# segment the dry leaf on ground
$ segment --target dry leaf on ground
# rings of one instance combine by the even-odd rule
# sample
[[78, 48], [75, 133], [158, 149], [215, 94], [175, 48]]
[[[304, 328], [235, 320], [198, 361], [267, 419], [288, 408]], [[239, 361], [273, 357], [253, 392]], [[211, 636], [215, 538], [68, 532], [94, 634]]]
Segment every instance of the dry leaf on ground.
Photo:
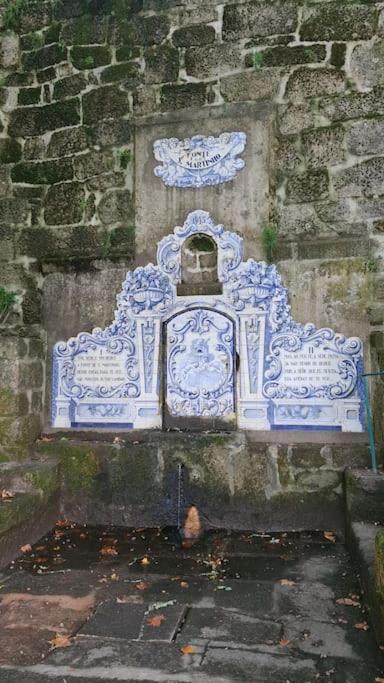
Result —
[[337, 605], [356, 606], [360, 606], [360, 603], [357, 601], [351, 598], [340, 598], [336, 600]]
[[280, 585], [285, 586], [292, 586], [296, 585], [296, 582], [292, 580], [284, 579], [282, 579], [279, 581]]
[[384, 683], [384, 678], [378, 677], [375, 678], [375, 683]]
[[143, 581], [139, 581], [139, 582], [135, 584], [135, 588], [138, 590], [143, 591], [147, 589], [148, 588], [148, 584], [147, 583]]
[[4, 500], [12, 499], [15, 495], [15, 494], [5, 489], [3, 489], [0, 493], [0, 498]]
[[30, 544], [26, 544], [20, 547], [21, 552], [26, 553], [31, 552], [32, 550], [32, 546]]
[[189, 586], [188, 582], [184, 581], [181, 581], [180, 584], [181, 587], [184, 588], [188, 588]]
[[328, 531], [324, 531], [323, 534], [324, 538], [329, 541], [331, 542], [335, 542], [336, 540], [334, 532]]
[[362, 630], [366, 631], [369, 629], [369, 625], [365, 621], [363, 622], [354, 624], [354, 628], [358, 630]]
[[286, 647], [290, 642], [290, 640], [286, 639], [282, 639], [279, 641], [279, 645], [282, 647]]
[[141, 561], [141, 564], [145, 566], [149, 565], [150, 563], [150, 559], [147, 557], [143, 557]]
[[162, 622], [166, 620], [165, 616], [161, 614], [157, 615], [155, 615], [151, 617], [147, 618], [147, 625], [154, 627], [158, 627], [161, 626]]
[[53, 649], [69, 647], [71, 645], [71, 641], [69, 637], [61, 634], [57, 633], [55, 637], [50, 641], [48, 641], [52, 648]]
[[181, 648], [181, 652], [184, 654], [193, 654], [194, 650], [193, 646], [191, 645], [186, 645]]
[[100, 551], [101, 555], [106, 556], [114, 556], [118, 555], [118, 552], [115, 547], [111, 546], [103, 546]]

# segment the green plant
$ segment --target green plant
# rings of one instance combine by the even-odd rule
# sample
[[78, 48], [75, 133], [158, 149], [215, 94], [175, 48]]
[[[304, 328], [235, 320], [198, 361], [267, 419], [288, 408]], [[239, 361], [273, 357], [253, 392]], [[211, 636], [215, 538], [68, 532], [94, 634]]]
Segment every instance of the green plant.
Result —
[[132, 152], [128, 149], [121, 149], [117, 151], [117, 158], [121, 169], [126, 169], [131, 161], [132, 157]]
[[365, 261], [364, 262], [364, 272], [368, 273], [369, 272], [373, 273], [377, 272], [379, 267], [378, 264], [377, 260], [372, 258]]
[[0, 323], [5, 322], [8, 314], [12, 306], [13, 306], [17, 299], [16, 293], [8, 290], [0, 286]]
[[255, 52], [253, 57], [254, 67], [257, 68], [261, 68], [262, 64], [263, 64], [264, 56], [262, 52]]
[[278, 226], [274, 224], [267, 224], [262, 231], [262, 243], [265, 256], [268, 263], [271, 263], [274, 259], [275, 254], [278, 241]]
[[33, 34], [32, 34], [30, 39], [31, 43], [31, 48], [33, 49], [37, 49], [43, 46], [44, 44], [44, 38], [42, 34], [37, 32]]
[[19, 27], [19, 23], [23, 13], [28, 6], [32, 0], [7, 0], [5, 8], [4, 19], [4, 28], [8, 30], [15, 30]]
[[83, 63], [86, 68], [92, 68], [94, 65], [94, 59], [92, 56], [88, 56], [84, 58]]

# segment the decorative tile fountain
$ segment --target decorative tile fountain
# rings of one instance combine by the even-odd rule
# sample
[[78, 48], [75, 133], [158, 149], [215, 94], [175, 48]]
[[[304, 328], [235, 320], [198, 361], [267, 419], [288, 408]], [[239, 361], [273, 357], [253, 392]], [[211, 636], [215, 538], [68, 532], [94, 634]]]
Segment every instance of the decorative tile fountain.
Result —
[[[215, 418], [235, 422], [239, 428], [253, 430], [300, 429], [326, 429], [355, 432], [363, 431], [361, 374], [363, 362], [361, 341], [357, 337], [348, 338], [327, 328], [318, 329], [311, 323], [303, 325], [291, 319], [288, 295], [275, 266], [252, 260], [243, 261], [243, 243], [240, 236], [215, 223], [207, 212], [198, 210], [189, 214], [184, 224], [158, 243], [157, 265], [148, 265], [129, 272], [118, 297], [114, 321], [109, 327], [81, 333], [76, 337], [56, 344], [54, 351], [52, 422], [54, 427], [71, 428], [162, 428], [164, 411], [176, 418]], [[182, 256], [184, 243], [195, 234], [209, 236], [217, 246], [217, 274], [223, 293], [181, 296], [177, 292], [177, 285], [182, 282]]]

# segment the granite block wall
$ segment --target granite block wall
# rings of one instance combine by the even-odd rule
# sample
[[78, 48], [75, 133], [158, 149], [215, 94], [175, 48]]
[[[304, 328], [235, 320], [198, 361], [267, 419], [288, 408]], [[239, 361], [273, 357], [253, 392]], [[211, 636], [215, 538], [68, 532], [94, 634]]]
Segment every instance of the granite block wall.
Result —
[[[199, 112], [250, 102], [267, 102], [273, 115], [267, 215], [254, 229], [255, 243], [262, 245], [263, 228], [271, 223], [279, 227], [275, 258], [291, 292], [294, 317], [364, 336], [368, 366], [383, 366], [384, 270], [382, 265], [384, 230], [384, 11], [383, 2], [340, 0], [254, 0], [248, 1], [184, 0], [6, 0], [1, 4], [0, 88], [0, 286], [17, 294], [17, 301], [1, 326], [0, 385], [0, 458], [23, 456], [40, 430], [45, 399], [46, 357], [50, 363], [46, 315], [86, 281], [86, 312], [81, 317], [77, 298], [66, 309], [74, 324], [86, 320], [88, 329], [111, 318], [117, 287], [99, 295], [100, 282], [111, 281], [135, 263], [137, 199], [135, 169], [135, 129], [146, 117], [175, 115], [194, 108]], [[377, 427], [381, 431], [381, 395], [378, 387]], [[166, 235], [174, 225], [164, 225]]]

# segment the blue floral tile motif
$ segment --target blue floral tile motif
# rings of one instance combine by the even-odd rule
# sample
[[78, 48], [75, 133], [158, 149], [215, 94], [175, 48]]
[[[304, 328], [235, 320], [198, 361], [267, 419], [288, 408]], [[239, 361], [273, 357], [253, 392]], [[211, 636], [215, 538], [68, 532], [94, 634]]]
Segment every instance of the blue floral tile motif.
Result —
[[[251, 430], [285, 429], [363, 431], [362, 404], [363, 349], [361, 340], [356, 337], [349, 338], [328, 328], [317, 329], [312, 323], [302, 324], [292, 318], [287, 291], [275, 266], [253, 260], [243, 261], [243, 239], [234, 232], [227, 231], [205, 211], [198, 210], [189, 214], [184, 223], [158, 243], [157, 265], [149, 264], [128, 273], [119, 294], [113, 322], [104, 330], [97, 328], [56, 344], [53, 352], [52, 423], [54, 427], [161, 428], [164, 406], [172, 417], [236, 419], [238, 427]], [[185, 242], [196, 233], [209, 236], [217, 246], [217, 276], [222, 285], [222, 295], [178, 296], [176, 286], [182, 279], [182, 255]]]
[[182, 140], [176, 138], [160, 139], [154, 142], [154, 156], [162, 165], [156, 166], [153, 173], [162, 180], [166, 186], [185, 188], [191, 187], [196, 188], [207, 186], [212, 186], [231, 181], [245, 165], [244, 160], [237, 157], [244, 151], [246, 143], [246, 134], [242, 132], [234, 132], [230, 133], [224, 132], [219, 137], [198, 135]]

